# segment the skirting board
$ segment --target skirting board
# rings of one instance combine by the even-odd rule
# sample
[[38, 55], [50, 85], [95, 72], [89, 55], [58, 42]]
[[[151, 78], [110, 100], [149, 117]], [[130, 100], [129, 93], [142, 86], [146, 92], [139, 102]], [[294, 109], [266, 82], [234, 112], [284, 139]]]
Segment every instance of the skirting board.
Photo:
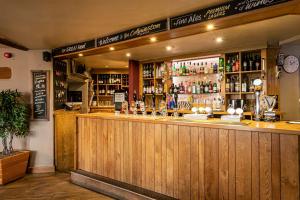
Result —
[[55, 171], [55, 167], [53, 166], [38, 166], [36, 167], [28, 167], [27, 173], [39, 174], [40, 173], [54, 173]]
[[[94, 191], [111, 197], [116, 199], [125, 200], [152, 200], [156, 199], [165, 200], [177, 200], [175, 199], [155, 192], [149, 191], [145, 191], [146, 190], [141, 188], [136, 188], [136, 186], [129, 186], [128, 188], [128, 184], [124, 184], [120, 182], [113, 180], [108, 180], [108, 178], [96, 175], [86, 172], [79, 170], [75, 171], [71, 171], [71, 181], [72, 183], [80, 186]], [[144, 192], [139, 193], [136, 191], [144, 191]], [[133, 189], [128, 189], [131, 188]]]

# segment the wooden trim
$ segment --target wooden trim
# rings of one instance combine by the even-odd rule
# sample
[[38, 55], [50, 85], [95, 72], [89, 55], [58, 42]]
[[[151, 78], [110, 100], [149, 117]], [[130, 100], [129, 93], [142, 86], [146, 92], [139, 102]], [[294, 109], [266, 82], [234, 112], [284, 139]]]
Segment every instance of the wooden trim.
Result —
[[[206, 27], [207, 23], [214, 23], [217, 31], [219, 30], [231, 27], [250, 23], [273, 18], [287, 15], [296, 14], [300, 14], [300, 1], [289, 1], [281, 4], [244, 13], [209, 21], [204, 22], [175, 29], [163, 32], [134, 39], [127, 41], [117, 43], [113, 45], [116, 50], [121, 50], [140, 46], [149, 44], [149, 37], [156, 36], [159, 41], [164, 41], [177, 38], [203, 33], [207, 32]], [[85, 57], [86, 56], [106, 53], [110, 52], [109, 47], [110, 45], [104, 46], [79, 52], [67, 54], [63, 55], [55, 56], [55, 58], [63, 59], [68, 58], [77, 58], [79, 53], [83, 53]]]
[[29, 167], [27, 171], [27, 173], [37, 174], [44, 173], [54, 173], [55, 171], [55, 167], [53, 166], [39, 166], [35, 167]]
[[118, 199], [124, 199], [147, 200], [156, 199], [165, 200], [175, 200], [177, 199], [161, 194], [132, 185], [124, 183], [111, 179], [90, 173], [80, 170], [71, 172], [71, 182], [75, 184], [83, 187], [109, 196]]

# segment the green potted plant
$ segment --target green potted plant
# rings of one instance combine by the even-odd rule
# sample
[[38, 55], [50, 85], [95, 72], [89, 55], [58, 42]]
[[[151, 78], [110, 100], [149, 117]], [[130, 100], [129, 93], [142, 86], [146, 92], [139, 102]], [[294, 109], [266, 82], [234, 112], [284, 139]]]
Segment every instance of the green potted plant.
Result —
[[23, 101], [21, 93], [16, 90], [4, 90], [0, 92], [0, 137], [2, 141], [3, 147], [2, 155], [0, 157], [0, 184], [5, 184], [16, 179], [21, 177], [25, 175], [26, 170], [29, 157], [29, 151], [14, 151], [13, 146], [13, 139], [15, 136], [20, 137], [26, 137], [29, 133], [29, 129], [30, 115], [29, 108], [25, 102]]

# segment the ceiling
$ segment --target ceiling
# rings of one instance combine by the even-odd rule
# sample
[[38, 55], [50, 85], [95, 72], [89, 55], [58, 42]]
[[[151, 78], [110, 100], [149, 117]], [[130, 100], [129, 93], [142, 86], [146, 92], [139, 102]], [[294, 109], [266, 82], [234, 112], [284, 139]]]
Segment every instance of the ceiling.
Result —
[[144, 24], [157, 20], [180, 14], [200, 8], [207, 7], [227, 1], [225, 0], [153, 0], [149, 1], [145, 0], [74, 0], [0, 0], [0, 35], [7, 39], [11, 40], [30, 49], [51, 49], [85, 40], [107, 35]]
[[[175, 57], [180, 55], [206, 52], [218, 52], [231, 51], [236, 49], [257, 48], [262, 48], [267, 46], [267, 41], [287, 41], [291, 38], [297, 38], [300, 34], [300, 26], [296, 25], [300, 20], [300, 15], [290, 15], [244, 25], [229, 28], [221, 30], [212, 31], [202, 34], [179, 38], [167, 41], [159, 42], [130, 49], [112, 52], [93, 56], [81, 57], [78, 60], [86, 64], [86, 66], [94, 68], [101, 68], [107, 66], [111, 68], [122, 68], [128, 65], [128, 58], [124, 55], [128, 52], [131, 52], [131, 59], [142, 61], [168, 57]], [[224, 39], [223, 43], [219, 44], [215, 42], [216, 37], [221, 37]], [[173, 48], [172, 51], [166, 51], [165, 47], [170, 44]]]

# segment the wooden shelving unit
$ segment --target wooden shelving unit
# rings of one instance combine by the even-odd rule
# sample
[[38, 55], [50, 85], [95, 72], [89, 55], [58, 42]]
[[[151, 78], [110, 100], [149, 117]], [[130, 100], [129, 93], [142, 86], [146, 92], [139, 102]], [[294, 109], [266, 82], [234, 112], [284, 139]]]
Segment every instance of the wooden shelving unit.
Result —
[[[93, 83], [94, 91], [94, 97], [93, 101], [96, 101], [97, 106], [111, 106], [113, 103], [113, 92], [109, 92], [113, 90], [115, 91], [120, 90], [128, 90], [128, 84], [129, 80], [128, 73], [100, 73], [98, 74], [92, 74]], [[117, 83], [104, 83], [106, 80], [106, 82], [111, 79], [118, 80]]]

